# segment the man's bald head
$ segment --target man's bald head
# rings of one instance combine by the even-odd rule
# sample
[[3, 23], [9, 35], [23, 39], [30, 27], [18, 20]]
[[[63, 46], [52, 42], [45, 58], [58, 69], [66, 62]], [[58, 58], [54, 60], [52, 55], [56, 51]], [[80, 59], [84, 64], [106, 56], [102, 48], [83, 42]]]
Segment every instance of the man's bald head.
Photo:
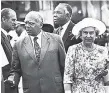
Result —
[[41, 31], [43, 24], [43, 19], [40, 14], [41, 13], [34, 11], [32, 11], [28, 13], [25, 18], [25, 25], [27, 33], [32, 36], [37, 36]]
[[37, 22], [43, 23], [43, 19], [40, 14], [41, 13], [34, 11], [29, 12], [26, 16], [25, 19], [26, 22], [26, 20], [31, 18], [31, 20], [33, 20]]

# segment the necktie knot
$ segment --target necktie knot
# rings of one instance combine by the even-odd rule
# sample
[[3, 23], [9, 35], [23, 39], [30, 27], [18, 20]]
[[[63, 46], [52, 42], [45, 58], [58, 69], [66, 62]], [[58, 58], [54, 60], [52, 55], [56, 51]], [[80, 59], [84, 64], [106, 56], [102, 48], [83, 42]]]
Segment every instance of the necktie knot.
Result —
[[38, 37], [34, 37], [33, 41], [34, 39], [34, 42], [37, 41]]
[[60, 30], [63, 30], [63, 27], [61, 25]]
[[56, 29], [56, 33], [59, 35], [61, 35], [61, 32], [63, 28], [64, 27], [60, 26]]
[[60, 36], [63, 28], [61, 25], [59, 28], [59, 34]]
[[60, 26], [56, 29], [58, 29], [58, 31], [62, 30], [63, 28], [64, 27]]
[[8, 40], [10, 41], [12, 38], [12, 36], [8, 35], [7, 36]]

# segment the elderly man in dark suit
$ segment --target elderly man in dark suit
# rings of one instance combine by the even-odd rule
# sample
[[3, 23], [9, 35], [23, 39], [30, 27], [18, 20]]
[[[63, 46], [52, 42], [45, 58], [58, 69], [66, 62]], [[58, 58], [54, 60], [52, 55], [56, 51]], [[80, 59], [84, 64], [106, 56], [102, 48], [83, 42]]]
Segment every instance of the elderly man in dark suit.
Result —
[[[8, 37], [8, 33], [10, 30], [14, 30], [16, 23], [16, 19], [17, 19], [15, 11], [9, 8], [5, 8], [1, 10], [1, 42], [2, 52], [3, 50], [2, 54], [3, 60], [2, 59], [2, 64], [5, 64], [3, 65], [2, 66], [2, 72], [3, 78], [5, 81], [8, 77], [11, 63], [12, 57], [12, 48]], [[18, 93], [18, 92], [17, 88], [14, 89], [10, 88], [10, 87], [6, 82], [4, 85], [5, 86], [4, 90], [5, 92], [3, 93]], [[3, 84], [3, 82], [1, 83]], [[2, 90], [1, 92], [3, 92]]]
[[13, 81], [12, 81], [15, 86], [18, 84], [20, 76], [22, 76], [23, 85], [23, 89], [24, 93], [63, 93], [64, 89], [63, 88], [63, 76], [64, 68], [65, 52], [63, 43], [60, 37], [60, 36], [46, 32], [45, 33], [42, 29], [43, 24], [43, 20], [39, 13], [35, 11], [31, 11], [26, 15], [25, 20], [26, 32], [27, 30], [28, 35], [19, 39], [15, 44], [15, 45], [13, 49], [13, 57], [11, 71], [10, 75], [8, 78], [8, 80], [12, 80], [11, 76], [12, 78], [13, 76]]
[[64, 43], [65, 49], [67, 53], [67, 51], [69, 46], [74, 45], [72, 44], [76, 44], [82, 41], [80, 39], [76, 39], [74, 35], [72, 33], [72, 28], [74, 27], [74, 23], [71, 21], [72, 13], [72, 9], [70, 5], [66, 3], [61, 3], [55, 8], [54, 13], [54, 25], [59, 27], [53, 31], [55, 32], [53, 33], [59, 34], [61, 37]]

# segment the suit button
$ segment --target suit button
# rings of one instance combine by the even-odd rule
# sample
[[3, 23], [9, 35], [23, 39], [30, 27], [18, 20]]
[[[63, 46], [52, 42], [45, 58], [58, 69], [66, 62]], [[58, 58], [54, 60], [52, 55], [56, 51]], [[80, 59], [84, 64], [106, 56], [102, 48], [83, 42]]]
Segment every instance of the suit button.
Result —
[[38, 71], [39, 70], [42, 68], [38, 67]]
[[43, 78], [40, 78], [40, 80], [43, 80]]

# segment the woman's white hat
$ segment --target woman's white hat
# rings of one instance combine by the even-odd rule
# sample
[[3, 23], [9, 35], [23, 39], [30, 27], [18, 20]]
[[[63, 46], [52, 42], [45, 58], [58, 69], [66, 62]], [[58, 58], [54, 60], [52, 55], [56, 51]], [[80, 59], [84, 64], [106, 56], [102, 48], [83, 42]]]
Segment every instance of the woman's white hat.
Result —
[[105, 24], [99, 20], [92, 18], [84, 18], [84, 19], [76, 24], [73, 28], [72, 32], [74, 35], [78, 35], [80, 30], [82, 30], [82, 29], [90, 26], [95, 27], [99, 30], [99, 35], [100, 35], [105, 32], [106, 28]]

